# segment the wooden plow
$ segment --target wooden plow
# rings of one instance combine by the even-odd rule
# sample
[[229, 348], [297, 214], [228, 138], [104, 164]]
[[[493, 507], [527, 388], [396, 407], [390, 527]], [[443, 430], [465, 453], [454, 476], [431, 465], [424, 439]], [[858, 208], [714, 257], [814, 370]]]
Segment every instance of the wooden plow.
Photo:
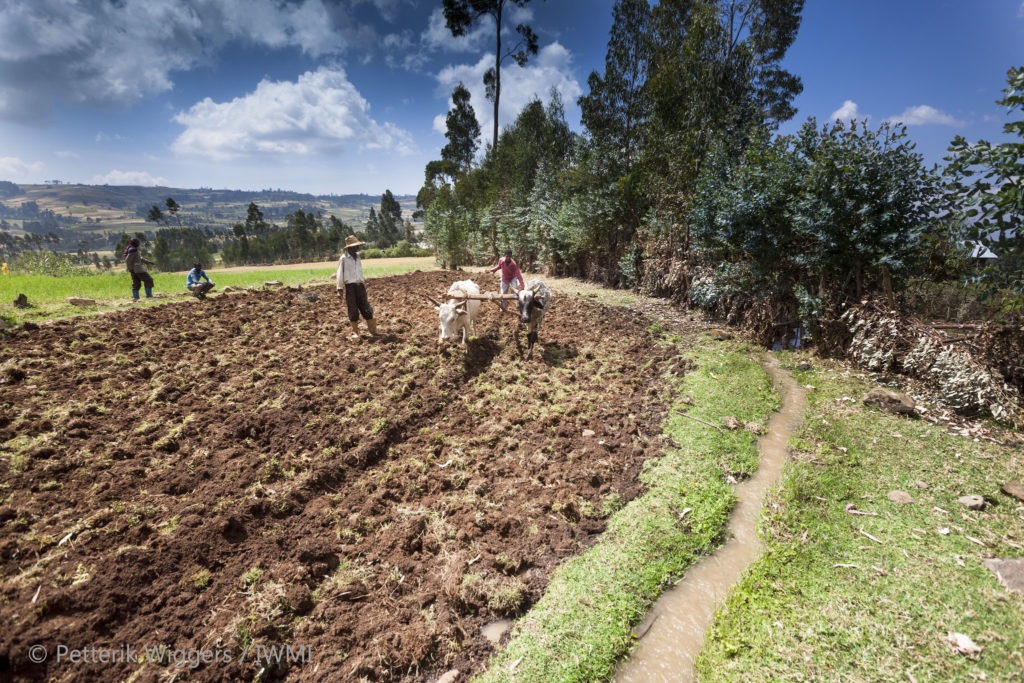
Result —
[[[461, 302], [470, 300], [487, 301], [491, 301], [498, 305], [500, 301], [506, 300], [513, 301], [517, 300], [517, 295], [512, 293], [501, 294], [500, 292], [485, 292], [477, 295], [461, 293], [446, 294], [440, 299], [445, 300], [454, 300]], [[430, 296], [425, 297], [432, 302], [435, 306], [440, 304]]]
[[469, 300], [492, 301], [497, 303], [502, 300], [516, 300], [518, 295], [511, 293], [502, 294], [498, 292], [485, 292], [478, 295], [459, 293], [448, 295], [444, 298], [460, 300]]

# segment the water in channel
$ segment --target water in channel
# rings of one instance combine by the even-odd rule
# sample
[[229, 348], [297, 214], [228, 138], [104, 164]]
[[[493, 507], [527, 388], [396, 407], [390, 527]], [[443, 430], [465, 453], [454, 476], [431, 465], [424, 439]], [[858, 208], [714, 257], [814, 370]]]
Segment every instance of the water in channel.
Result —
[[759, 555], [762, 549], [756, 530], [765, 491], [777, 483], [786, 457], [788, 438], [804, 416], [805, 392], [786, 371], [779, 369], [775, 355], [768, 353], [765, 367], [782, 397], [782, 408], [769, 419], [766, 433], [758, 442], [760, 457], [758, 469], [753, 476], [736, 486], [738, 501], [729, 521], [727, 542], [711, 555], [689, 569], [679, 583], [657, 601], [648, 615], [635, 630], [640, 639], [630, 656], [620, 664], [614, 679], [618, 683], [642, 683], [691, 681], [695, 679], [694, 662], [704, 643], [704, 634], [711, 623], [715, 612], [744, 571]]

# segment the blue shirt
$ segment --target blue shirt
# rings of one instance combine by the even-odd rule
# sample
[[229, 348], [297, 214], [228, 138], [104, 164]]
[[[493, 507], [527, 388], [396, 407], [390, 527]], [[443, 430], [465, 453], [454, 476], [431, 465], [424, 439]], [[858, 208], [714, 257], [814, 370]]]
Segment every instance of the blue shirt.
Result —
[[199, 284], [201, 278], [206, 280], [207, 282], [211, 282], [203, 270], [197, 270], [193, 268], [187, 275], [186, 288], [188, 288], [194, 284]]

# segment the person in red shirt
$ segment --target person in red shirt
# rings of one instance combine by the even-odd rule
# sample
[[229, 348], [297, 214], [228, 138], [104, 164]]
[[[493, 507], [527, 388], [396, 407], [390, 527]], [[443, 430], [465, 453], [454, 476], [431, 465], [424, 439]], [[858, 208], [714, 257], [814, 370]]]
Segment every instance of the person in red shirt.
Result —
[[[501, 278], [500, 293], [504, 294], [508, 292], [509, 288], [513, 281], [518, 280], [519, 289], [525, 289], [525, 283], [518, 266], [512, 258], [512, 250], [506, 249], [504, 253], [504, 257], [499, 259], [497, 265], [488, 271], [492, 273], [501, 270]], [[500, 305], [503, 312], [507, 307], [507, 301], [501, 301]]]

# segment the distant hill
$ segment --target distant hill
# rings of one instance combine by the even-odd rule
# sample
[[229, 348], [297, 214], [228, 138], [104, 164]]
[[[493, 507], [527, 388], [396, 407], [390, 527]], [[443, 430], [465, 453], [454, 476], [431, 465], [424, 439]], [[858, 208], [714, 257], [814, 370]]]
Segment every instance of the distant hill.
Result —
[[[321, 212], [325, 217], [333, 215], [347, 224], [362, 228], [371, 207], [379, 209], [380, 195], [353, 194], [341, 195], [317, 195], [271, 189], [257, 191], [174, 188], [170, 187], [61, 184], [21, 185], [0, 180], [0, 228], [13, 234], [53, 232], [61, 236], [61, 249], [72, 250], [82, 247], [91, 250], [108, 248], [122, 232], [151, 232], [161, 227], [145, 220], [151, 206], [155, 204], [163, 208], [165, 199], [172, 198], [182, 207], [179, 216], [181, 224], [214, 229], [229, 229], [237, 222], [244, 221], [250, 201], [258, 204], [268, 222], [283, 223], [287, 215], [296, 211]], [[405, 216], [410, 217], [415, 207], [415, 195], [396, 195]]]

